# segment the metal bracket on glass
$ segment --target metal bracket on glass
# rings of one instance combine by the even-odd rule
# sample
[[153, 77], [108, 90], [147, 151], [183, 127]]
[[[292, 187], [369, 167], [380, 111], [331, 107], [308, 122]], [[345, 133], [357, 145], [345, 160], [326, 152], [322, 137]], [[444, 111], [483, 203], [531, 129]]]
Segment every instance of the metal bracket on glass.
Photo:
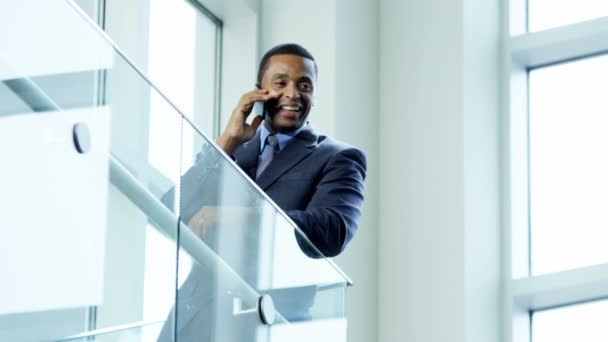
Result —
[[73, 127], [73, 139], [75, 147], [78, 152], [82, 154], [88, 153], [91, 149], [91, 135], [87, 125], [82, 122], [78, 122]]
[[235, 297], [233, 301], [233, 316], [239, 316], [257, 313], [260, 320], [263, 324], [268, 325], [272, 325], [275, 320], [275, 309], [273, 301], [270, 295], [265, 294], [259, 297], [256, 308], [246, 309], [244, 310], [242, 307], [242, 302], [239, 297]]

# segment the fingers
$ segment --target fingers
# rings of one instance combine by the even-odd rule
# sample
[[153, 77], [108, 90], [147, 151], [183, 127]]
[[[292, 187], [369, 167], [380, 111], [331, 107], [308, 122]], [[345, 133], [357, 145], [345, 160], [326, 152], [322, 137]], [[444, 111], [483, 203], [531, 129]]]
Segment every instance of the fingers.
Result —
[[268, 100], [271, 99], [277, 99], [283, 95], [283, 92], [270, 92], [268, 95]]
[[211, 207], [203, 207], [188, 221], [188, 226], [191, 230], [193, 232], [200, 237], [203, 238], [207, 235], [210, 225], [218, 221], [219, 216], [218, 209]]
[[246, 96], [248, 96], [252, 102], [262, 101], [266, 101], [271, 98], [272, 98], [272, 94], [267, 90], [266, 89], [263, 89], [259, 90], [255, 90], [251, 92], [246, 94]]
[[247, 119], [251, 113], [255, 102], [265, 102], [271, 99], [280, 97], [281, 93], [272, 93], [268, 90], [264, 89], [259, 89], [248, 92], [242, 95], [229, 120], [227, 125], [222, 133], [217, 139], [216, 142], [221, 149], [229, 155], [233, 153], [242, 143], [251, 139], [261, 122], [261, 119], [255, 118], [251, 124], [247, 124]]
[[246, 116], [250, 114], [252, 109], [255, 102], [264, 102], [276, 97], [276, 94], [271, 94], [267, 89], [263, 89], [259, 90], [255, 90], [245, 94], [241, 97], [240, 104], [240, 112]]

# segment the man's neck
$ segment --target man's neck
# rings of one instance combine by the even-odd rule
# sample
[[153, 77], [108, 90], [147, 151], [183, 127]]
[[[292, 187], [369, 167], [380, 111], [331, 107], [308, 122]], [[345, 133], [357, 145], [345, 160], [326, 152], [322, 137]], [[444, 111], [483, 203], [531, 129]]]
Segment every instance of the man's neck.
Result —
[[272, 134], [280, 134], [291, 135], [291, 133], [301, 130], [305, 125], [307, 123], [303, 123], [299, 126], [292, 128], [286, 129], [274, 128], [270, 122], [269, 119], [265, 119], [267, 120], [264, 120], [264, 125], [267, 130]]

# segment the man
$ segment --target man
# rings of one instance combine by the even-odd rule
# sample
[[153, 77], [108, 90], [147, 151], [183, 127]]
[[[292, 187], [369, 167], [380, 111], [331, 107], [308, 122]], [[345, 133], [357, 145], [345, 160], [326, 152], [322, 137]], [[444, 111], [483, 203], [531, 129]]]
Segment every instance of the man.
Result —
[[[313, 104], [317, 70], [316, 62], [310, 53], [297, 44], [284, 44], [269, 50], [263, 57], [259, 66], [256, 89], [243, 95], [233, 112], [225, 129], [216, 142], [237, 164], [298, 226], [324, 256], [335, 256], [342, 252], [355, 233], [363, 201], [363, 184], [366, 168], [366, 160], [362, 151], [319, 134], [308, 124], [307, 119]], [[226, 168], [208, 169], [213, 163], [213, 151], [203, 151], [199, 157], [200, 161], [182, 177], [181, 218], [214, 249], [214, 234], [234, 234], [237, 229], [245, 229], [243, 236], [228, 240], [237, 250], [234, 256], [226, 253], [220, 255], [249, 283], [256, 283], [257, 270], [253, 263], [237, 260], [244, 255], [255, 260], [257, 244], [245, 236], [256, 236], [252, 231], [261, 228], [255, 216], [236, 223], [248, 222], [250, 226], [225, 223], [245, 213], [256, 213], [254, 202], [242, 187], [236, 186], [237, 191], [227, 191], [219, 185], [221, 179], [235, 179], [221, 176]], [[212, 340], [212, 336], [223, 332], [214, 320], [218, 314], [217, 307], [224, 289], [215, 283], [215, 274], [196, 263], [178, 294], [177, 334], [184, 340]], [[277, 309], [290, 321], [311, 319], [307, 309], [314, 303], [316, 287], [270, 290]], [[258, 116], [247, 122], [256, 101], [264, 104], [264, 117]], [[320, 256], [295, 234], [300, 247], [310, 257]], [[170, 340], [170, 329], [168, 320], [159, 341]], [[239, 332], [230, 330], [232, 334], [251, 335], [251, 330], [243, 329]]]
[[[336, 141], [313, 130], [306, 121], [313, 105], [315, 85], [317, 78], [317, 65], [312, 55], [301, 46], [294, 44], [283, 44], [270, 49], [261, 60], [258, 72], [257, 89], [243, 95], [233, 112], [225, 130], [216, 141], [217, 145], [234, 158], [236, 162], [300, 228], [323, 254], [329, 257], [339, 255], [355, 234], [363, 200], [363, 184], [366, 168], [365, 154], [358, 149]], [[256, 102], [264, 102], [264, 118], [256, 116], [249, 125], [246, 121]]]

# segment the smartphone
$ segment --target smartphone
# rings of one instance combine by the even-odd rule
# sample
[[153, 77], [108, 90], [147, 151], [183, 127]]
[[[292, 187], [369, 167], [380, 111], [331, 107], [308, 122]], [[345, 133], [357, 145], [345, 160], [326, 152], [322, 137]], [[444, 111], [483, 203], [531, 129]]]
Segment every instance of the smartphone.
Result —
[[259, 101], [254, 103], [253, 111], [255, 115], [261, 116], [264, 120], [266, 113], [265, 102]]
[[[266, 113], [265, 102], [259, 101], [257, 102], [255, 102], [253, 110], [255, 114], [265, 119]], [[256, 85], [255, 85], [257, 89], [262, 89], [260, 85], [256, 83]]]

